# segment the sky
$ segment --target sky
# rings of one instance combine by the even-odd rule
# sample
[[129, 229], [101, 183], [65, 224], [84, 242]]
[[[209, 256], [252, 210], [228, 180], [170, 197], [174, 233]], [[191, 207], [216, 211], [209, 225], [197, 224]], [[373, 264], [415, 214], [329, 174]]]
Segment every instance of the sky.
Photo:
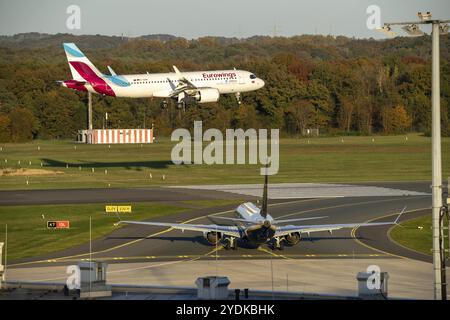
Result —
[[[382, 34], [367, 27], [366, 22], [370, 15], [366, 11], [369, 6], [376, 5], [380, 8], [380, 22], [417, 20], [417, 11], [431, 11], [435, 19], [450, 19], [450, 0], [444, 0], [259, 0], [125, 0], [0, 0], [0, 35], [10, 35], [27, 32], [87, 34], [122, 35], [129, 37], [161, 33], [184, 37], [190, 39], [204, 36], [247, 37], [255, 35], [286, 36], [305, 34], [342, 35], [359, 38], [384, 38]], [[73, 21], [66, 11], [71, 4], [80, 8], [80, 29], [70, 29], [67, 25], [67, 20]]]

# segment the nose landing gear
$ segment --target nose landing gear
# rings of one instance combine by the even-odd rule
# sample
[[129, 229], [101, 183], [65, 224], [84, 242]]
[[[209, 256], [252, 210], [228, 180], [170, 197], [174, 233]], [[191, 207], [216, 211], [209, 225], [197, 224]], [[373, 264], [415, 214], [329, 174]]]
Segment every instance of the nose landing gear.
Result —
[[242, 101], [241, 100], [241, 94], [240, 92], [236, 92], [235, 95], [238, 105], [241, 105]]
[[276, 237], [278, 238], [273, 238], [270, 244], [270, 248], [273, 250], [284, 250], [284, 239], [280, 237]]
[[161, 109], [163, 109], [163, 110], [167, 108], [168, 106], [168, 101], [167, 100], [163, 100], [161, 103]]

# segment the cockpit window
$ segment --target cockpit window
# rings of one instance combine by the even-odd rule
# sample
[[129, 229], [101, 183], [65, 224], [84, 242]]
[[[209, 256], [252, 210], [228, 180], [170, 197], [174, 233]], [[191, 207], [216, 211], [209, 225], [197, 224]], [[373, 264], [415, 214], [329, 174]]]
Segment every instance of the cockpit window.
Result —
[[253, 74], [251, 74], [250, 77], [250, 79], [256, 79], [256, 76]]

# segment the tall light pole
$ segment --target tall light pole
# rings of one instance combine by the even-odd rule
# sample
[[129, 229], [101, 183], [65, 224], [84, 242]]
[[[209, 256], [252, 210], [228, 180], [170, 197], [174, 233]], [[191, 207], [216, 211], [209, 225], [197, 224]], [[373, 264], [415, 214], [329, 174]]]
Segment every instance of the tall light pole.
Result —
[[441, 20], [431, 19], [431, 12], [424, 13], [418, 12], [419, 21], [411, 22], [401, 22], [385, 23], [381, 31], [391, 36], [395, 35], [390, 26], [397, 25], [403, 26], [402, 29], [411, 36], [421, 36], [425, 34], [417, 25], [431, 24], [432, 28], [432, 130], [432, 227], [432, 250], [433, 262], [434, 284], [434, 298], [439, 299], [446, 300], [445, 261], [445, 246], [443, 246], [443, 219], [441, 219], [442, 209], [443, 205], [442, 200], [442, 175], [441, 152], [441, 134], [440, 111], [440, 84], [439, 35], [448, 33], [449, 27], [447, 24], [450, 20]]
[[90, 92], [88, 92], [88, 112], [87, 116], [88, 120], [88, 130], [92, 130], [93, 129], [92, 116], [92, 93]]

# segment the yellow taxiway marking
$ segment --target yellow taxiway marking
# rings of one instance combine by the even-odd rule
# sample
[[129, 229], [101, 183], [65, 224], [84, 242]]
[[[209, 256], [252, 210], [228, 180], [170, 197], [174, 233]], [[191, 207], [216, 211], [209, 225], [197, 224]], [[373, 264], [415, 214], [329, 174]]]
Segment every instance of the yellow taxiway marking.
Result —
[[[352, 238], [359, 244], [365, 247], [370, 249], [384, 254], [385, 255], [397, 257], [403, 259], [413, 260], [413, 259], [395, 254], [384, 251], [380, 249], [375, 248], [362, 242], [358, 239], [356, 237], [356, 232], [359, 227], [357, 227], [352, 229], [351, 234]], [[392, 213], [394, 214], [390, 214], [379, 217], [373, 218], [363, 223], [369, 223], [375, 220], [397, 215], [398, 217], [398, 213]], [[406, 211], [402, 214], [414, 212], [422, 210], [431, 209], [429, 208], [420, 208], [418, 209], [417, 209]], [[390, 230], [391, 229], [389, 229], [388, 234]]]
[[198, 260], [205, 256], [207, 256], [212, 253], [217, 251], [218, 249], [214, 248], [214, 249], [208, 252], [203, 255], [199, 255], [199, 256], [191, 258], [188, 260], [183, 259], [181, 260], [172, 261], [164, 263], [157, 264], [144, 266], [135, 268], [128, 269], [116, 270], [108, 273], [110, 273], [129, 272], [143, 269], [147, 269], [162, 266], [179, 263], [184, 262], [190, 262]]
[[284, 255], [274, 253], [274, 252], [261, 247], [258, 247], [258, 249], [259, 251], [267, 253], [278, 258], [289, 259], [291, 258], [289, 258]]
[[219, 251], [225, 248], [222, 246], [217, 246], [217, 247], [205, 254], [203, 255], [206, 256], [211, 256], [213, 253], [214, 255], [213, 254], [214, 257], [218, 257], [220, 256], [216, 253]]
[[[173, 228], [171, 227], [156, 233], [151, 234], [143, 238], [138, 239], [134, 240], [106, 249], [90, 253], [86, 253], [56, 258], [56, 260], [60, 261], [72, 258], [82, 257], [90, 254], [93, 255], [101, 253], [109, 252], [114, 250], [140, 242], [146, 239], [170, 232]], [[234, 212], [234, 210], [226, 210], [228, 211], [223, 211], [194, 218], [181, 222], [181, 224], [186, 224], [203, 218], [207, 218], [209, 216], [213, 216], [222, 214], [227, 213]], [[272, 204], [269, 204], [269, 208], [270, 207], [289, 204], [294, 203], [314, 201], [320, 200], [322, 199], [301, 199], [299, 200], [295, 200], [291, 201]], [[9, 267], [18, 266], [28, 265], [32, 264], [45, 262], [45, 260], [36, 260], [38, 261], [23, 262], [25, 263], [10, 264]]]
[[[220, 257], [227, 258], [253, 258], [260, 259], [263, 255], [242, 254], [226, 255], [216, 255], [213, 250], [204, 254], [193, 255], [161, 256], [137, 256], [115, 257], [104, 257], [95, 259], [96, 261], [129, 260], [142, 260], [165, 259], [183, 259], [178, 262], [187, 262], [184, 259], [192, 258], [194, 261], [205, 257], [212, 258]], [[335, 253], [313, 254], [290, 254], [282, 255], [263, 248], [257, 249], [257, 250], [274, 256], [278, 258], [289, 259], [301, 258], [322, 257], [372, 257], [393, 256], [389, 253], [383, 254], [357, 253], [349, 254], [351, 253]], [[79, 259], [67, 259], [65, 260], [48, 260], [41, 263], [44, 263], [73, 262], [79, 261]], [[89, 259], [82, 259], [82, 261], [89, 261]]]

